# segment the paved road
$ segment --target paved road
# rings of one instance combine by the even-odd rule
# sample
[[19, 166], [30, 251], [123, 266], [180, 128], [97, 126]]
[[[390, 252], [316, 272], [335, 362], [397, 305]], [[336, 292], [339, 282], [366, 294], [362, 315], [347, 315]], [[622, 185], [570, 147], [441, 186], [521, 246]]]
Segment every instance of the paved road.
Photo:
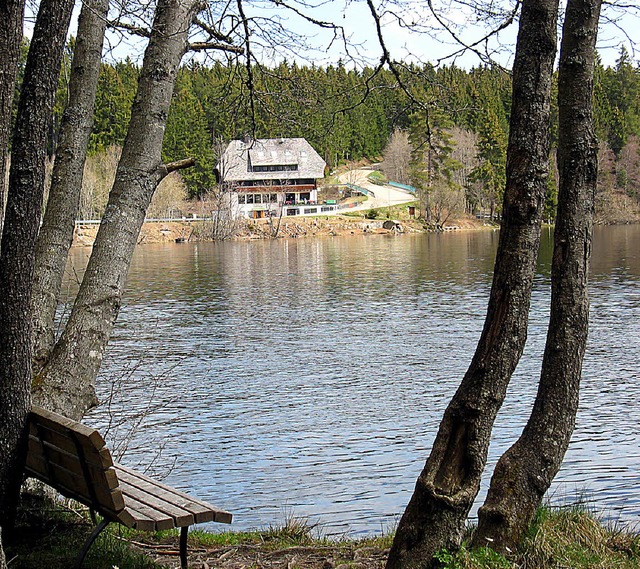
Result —
[[383, 186], [371, 183], [368, 179], [368, 175], [373, 171], [370, 169], [355, 169], [339, 175], [340, 182], [346, 184], [353, 184], [373, 192], [375, 197], [367, 196], [367, 200], [358, 206], [352, 209], [367, 209], [385, 207], [406, 203], [416, 200], [415, 195], [407, 191], [387, 185]]

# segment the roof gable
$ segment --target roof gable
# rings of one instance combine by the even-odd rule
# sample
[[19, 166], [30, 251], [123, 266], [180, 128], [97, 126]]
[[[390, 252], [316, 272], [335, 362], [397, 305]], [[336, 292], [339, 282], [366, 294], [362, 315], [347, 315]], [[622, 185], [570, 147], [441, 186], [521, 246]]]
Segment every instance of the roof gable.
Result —
[[[282, 179], [311, 178], [316, 179], [324, 177], [325, 162], [304, 138], [280, 138], [278, 139], [257, 139], [246, 142], [238, 140], [231, 141], [217, 166], [219, 172], [222, 179], [229, 182], [234, 181], [264, 179]], [[257, 167], [258, 171], [253, 170]]]

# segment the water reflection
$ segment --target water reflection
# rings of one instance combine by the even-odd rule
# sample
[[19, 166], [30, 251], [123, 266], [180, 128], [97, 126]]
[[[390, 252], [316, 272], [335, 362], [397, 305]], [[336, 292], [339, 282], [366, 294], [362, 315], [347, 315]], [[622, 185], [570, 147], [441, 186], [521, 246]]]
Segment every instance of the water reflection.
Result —
[[[482, 327], [498, 235], [496, 231], [439, 235], [315, 239], [138, 247], [129, 278], [129, 291], [100, 380], [100, 396], [119, 417], [145, 411], [151, 398], [155, 405], [130, 443], [125, 462], [149, 464], [159, 440], [164, 446], [159, 467], [176, 464], [167, 481], [235, 512], [236, 528], [263, 526], [281, 520], [287, 508], [322, 524], [327, 533], [377, 532], [393, 524], [405, 505], [432, 443], [442, 412], [467, 367]], [[557, 497], [584, 490], [613, 515], [634, 521], [640, 510], [632, 495], [640, 478], [637, 394], [640, 299], [640, 227], [598, 228], [592, 264], [592, 320], [577, 431], [553, 491]], [[548, 317], [551, 247], [548, 230], [544, 236], [534, 291], [528, 344], [498, 419], [491, 448], [491, 464], [511, 444], [525, 421], [535, 394]], [[90, 420], [103, 427], [109, 419], [106, 405], [93, 413]], [[87, 252], [77, 249], [75, 262], [81, 267]], [[116, 440], [123, 438], [123, 430], [110, 434]]]

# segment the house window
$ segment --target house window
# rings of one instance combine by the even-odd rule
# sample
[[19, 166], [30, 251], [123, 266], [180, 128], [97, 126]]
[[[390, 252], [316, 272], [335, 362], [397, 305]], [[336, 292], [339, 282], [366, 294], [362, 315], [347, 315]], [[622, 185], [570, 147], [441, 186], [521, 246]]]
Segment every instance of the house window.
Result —
[[254, 203], [258, 204], [262, 203], [262, 195], [260, 194], [255, 194], [254, 197]]
[[277, 172], [298, 171], [298, 164], [287, 164], [285, 165], [257, 165], [250, 167], [250, 171], [257, 172]]
[[312, 195], [308, 192], [303, 192], [305, 193], [300, 193], [300, 200], [303, 201], [309, 201], [311, 196]]
[[304, 214], [310, 214], [317, 213], [317, 208], [304, 208]]
[[246, 203], [249, 204], [253, 204], [254, 202], [254, 195], [252, 194], [247, 194], [246, 197]]
[[295, 208], [290, 208], [288, 209], [287, 210], [287, 216], [295, 216], [298, 214], [298, 210]]
[[245, 204], [246, 202], [246, 196], [243, 194], [238, 194], [238, 203], [241, 204]]
[[278, 202], [278, 198], [277, 194], [270, 194], [270, 202], [272, 203], [276, 203]]

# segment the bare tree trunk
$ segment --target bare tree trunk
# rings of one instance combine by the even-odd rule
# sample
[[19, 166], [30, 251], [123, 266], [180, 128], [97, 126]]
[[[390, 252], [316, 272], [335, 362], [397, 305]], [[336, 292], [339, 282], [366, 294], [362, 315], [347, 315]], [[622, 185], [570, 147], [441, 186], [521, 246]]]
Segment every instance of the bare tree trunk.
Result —
[[0, 416], [3, 422], [0, 432], [0, 524], [6, 532], [12, 524], [19, 493], [25, 455], [26, 420], [31, 404], [30, 393], [31, 379], [31, 327], [29, 309], [35, 257], [35, 243], [40, 222], [44, 188], [46, 149], [61, 61], [74, 0], [43, 0], [40, 6], [27, 61], [14, 133], [8, 197], [0, 257], [0, 377]]
[[47, 364], [34, 380], [34, 398], [41, 405], [78, 420], [86, 410], [97, 403], [94, 385], [111, 332], [119, 311], [122, 293], [139, 232], [153, 192], [170, 169], [161, 162], [161, 148], [167, 116], [179, 64], [187, 46], [187, 34], [198, 4], [195, 0], [161, 0], [157, 7], [150, 40], [146, 50], [136, 98], [133, 104], [130, 124], [110, 197], [79, 292], [64, 332], [54, 348]]
[[17, 70], [20, 52], [20, 48], [23, 32], [24, 0], [4, 0], [0, 5], [0, 51], [0, 106], [0, 236], [2, 235], [4, 214], [6, 199], [6, 170], [8, 155], [8, 144], [10, 136], [12, 117], [12, 108]]
[[592, 98], [596, 40], [601, 0], [569, 0], [564, 25], [558, 83], [559, 119], [558, 161], [560, 180], [552, 266], [552, 290], [551, 313], [538, 393], [531, 416], [519, 439], [500, 459], [494, 472], [486, 501], [479, 513], [479, 524], [474, 539], [474, 546], [489, 546], [499, 551], [513, 550], [522, 538], [562, 462], [575, 425], [582, 365], [588, 334], [589, 301], [587, 287], [597, 169], [598, 144], [595, 136], [592, 114]]
[[37, 241], [35, 274], [32, 299], [32, 314], [34, 345], [34, 364], [38, 368], [45, 363], [54, 344], [54, 320], [69, 249], [72, 242], [76, 216], [81, 193], [84, 166], [89, 138], [92, 130], [94, 105], [102, 52], [102, 48], [109, 4], [108, 0], [89, 0], [83, 4], [79, 20], [76, 44], [71, 69], [69, 85], [69, 102], [62, 119], [47, 207]]
[[2, 545], [2, 529], [0, 526], [0, 569], [7, 569], [6, 559]]
[[523, 4], [513, 76], [513, 99], [507, 161], [507, 180], [504, 198], [504, 213], [487, 315], [483, 331], [471, 364], [444, 415], [430, 455], [417, 481], [413, 495], [401, 519], [387, 562], [387, 569], [408, 569], [434, 566], [433, 555], [442, 548], [454, 549], [459, 546], [468, 513], [478, 492], [495, 417], [503, 401], [509, 381], [525, 346], [532, 285], [539, 245], [541, 217], [548, 173], [550, 90], [556, 48], [557, 0], [525, 0]]

